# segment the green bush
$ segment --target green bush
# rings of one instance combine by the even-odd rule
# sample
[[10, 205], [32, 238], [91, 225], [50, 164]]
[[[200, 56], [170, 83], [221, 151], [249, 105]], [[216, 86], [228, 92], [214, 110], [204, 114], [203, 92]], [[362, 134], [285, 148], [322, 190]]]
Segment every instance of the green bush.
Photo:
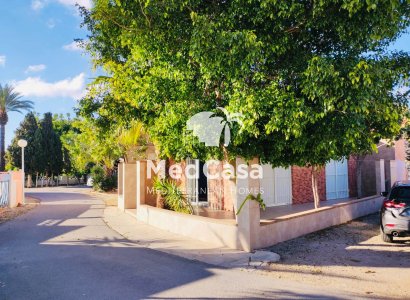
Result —
[[91, 170], [91, 174], [93, 181], [93, 188], [98, 191], [103, 191], [105, 192], [113, 190], [117, 188], [117, 176], [115, 175], [107, 175], [102, 167], [98, 165], [95, 165]]
[[190, 202], [186, 198], [182, 191], [178, 187], [175, 182], [166, 179], [162, 180], [156, 179], [153, 185], [154, 189], [160, 194], [164, 201], [165, 208], [171, 210], [175, 211], [189, 214], [193, 214], [193, 208]]

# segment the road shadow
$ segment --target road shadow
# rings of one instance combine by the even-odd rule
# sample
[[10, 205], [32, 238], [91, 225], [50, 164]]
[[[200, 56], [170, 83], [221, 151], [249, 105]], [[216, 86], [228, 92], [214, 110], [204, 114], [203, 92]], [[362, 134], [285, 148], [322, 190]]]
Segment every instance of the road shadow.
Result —
[[[187, 289], [188, 295], [195, 295], [195, 289], [204, 289], [203, 285], [216, 275], [216, 270], [227, 271], [201, 262], [186, 259], [143, 247], [122, 237], [110, 229], [93, 214], [102, 209], [98, 202], [93, 197], [76, 193], [36, 193], [35, 196], [42, 199], [40, 206], [28, 214], [0, 226], [0, 299], [160, 299], [157, 295], [172, 293], [177, 289]], [[211, 282], [205, 290], [210, 300], [221, 294], [220, 288], [227, 294], [239, 294], [235, 299], [299, 298], [308, 299], [330, 299], [318, 293], [286, 291], [282, 288], [277, 290], [273, 279], [266, 286], [272, 285], [272, 289], [256, 290], [254, 285], [240, 285], [241, 292], [236, 291], [237, 286], [234, 279], [228, 278], [233, 290], [228, 290], [224, 284], [220, 284], [219, 288], [210, 288]], [[184, 294], [176, 294], [183, 298]]]
[[[99, 227], [105, 224], [69, 226], [73, 222], [84, 222], [83, 218], [76, 218], [91, 209], [92, 204], [81, 204], [85, 196], [75, 193], [67, 193], [64, 197], [53, 193], [41, 194], [36, 192], [36, 197], [42, 198], [41, 209], [34, 210], [29, 214], [4, 224], [0, 225], [0, 299], [62, 299], [74, 299], [80, 297], [99, 299], [114, 299], [118, 298], [135, 299], [147, 298], [151, 295], [201, 280], [213, 275], [209, 270], [209, 266], [139, 246], [109, 230], [111, 235], [93, 238], [93, 235], [101, 235]], [[58, 204], [65, 201], [72, 201], [68, 204]], [[184, 272], [187, 267], [190, 272]]]

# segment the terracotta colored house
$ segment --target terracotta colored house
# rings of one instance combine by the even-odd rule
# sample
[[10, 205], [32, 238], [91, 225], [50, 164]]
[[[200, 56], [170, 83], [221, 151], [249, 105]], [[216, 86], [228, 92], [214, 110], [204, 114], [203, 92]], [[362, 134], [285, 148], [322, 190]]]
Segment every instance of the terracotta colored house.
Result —
[[[331, 161], [323, 169], [319, 176], [319, 194], [322, 201], [327, 200], [351, 198], [358, 198], [358, 182], [361, 190], [360, 197], [376, 195], [383, 191], [388, 190], [395, 181], [407, 179], [406, 157], [405, 152], [406, 145], [404, 140], [400, 140], [392, 147], [388, 147], [386, 143], [380, 143], [378, 147], [378, 153], [361, 157], [351, 157], [342, 161]], [[293, 166], [287, 169], [281, 168], [273, 168], [269, 165], [262, 165], [263, 171], [263, 177], [260, 183], [260, 191], [267, 207], [271, 207], [294, 204], [300, 204], [313, 202], [313, 195], [311, 185], [311, 169], [304, 167]], [[230, 180], [222, 179], [208, 179], [200, 174], [199, 180], [194, 181], [183, 178], [180, 182], [180, 187], [186, 191], [192, 202], [196, 202], [201, 205], [207, 206], [212, 209], [234, 211], [234, 200], [231, 192], [227, 189], [231, 184]], [[190, 164], [197, 164], [202, 171], [203, 163], [196, 160], [189, 160], [180, 164], [183, 170]], [[222, 162], [218, 165], [213, 165], [209, 173], [222, 172]], [[357, 178], [357, 169], [359, 165], [361, 169], [361, 182]]]
[[[263, 177], [258, 179], [235, 176], [230, 179], [204, 177], [204, 172], [199, 172], [199, 177], [190, 178], [185, 174], [195, 166], [202, 170], [203, 165], [199, 160], [188, 159], [180, 163], [170, 162], [170, 166], [175, 166], [183, 175], [176, 181], [190, 201], [200, 207], [193, 216], [156, 207], [156, 193], [152, 189], [152, 179], [148, 178], [149, 164], [156, 160], [155, 147], [149, 147], [145, 160], [119, 164], [118, 208], [129, 212], [140, 221], [155, 227], [220, 246], [249, 251], [270, 246], [277, 243], [332, 226], [344, 223], [356, 218], [379, 211], [383, 199], [378, 193], [390, 188], [394, 181], [407, 179], [406, 159], [405, 150], [406, 146], [404, 141], [398, 141], [394, 147], [389, 147], [384, 143], [380, 143], [378, 153], [362, 157], [351, 157], [342, 161], [330, 161], [319, 175], [319, 192], [321, 200], [338, 200], [325, 202], [317, 211], [308, 203], [313, 202], [310, 169], [293, 166], [287, 169], [281, 168], [273, 168], [269, 165], [262, 165]], [[253, 164], [259, 164], [256, 158], [248, 165], [242, 159], [238, 158], [229, 164], [234, 166], [235, 174], [241, 166], [246, 165], [247, 171], [251, 171]], [[251, 194], [255, 196], [259, 191], [268, 209], [262, 212], [257, 201], [245, 201], [246, 197]], [[210, 164], [207, 174], [215, 174], [223, 170], [222, 162]], [[243, 204], [243, 208], [240, 214], [234, 215], [233, 210]]]

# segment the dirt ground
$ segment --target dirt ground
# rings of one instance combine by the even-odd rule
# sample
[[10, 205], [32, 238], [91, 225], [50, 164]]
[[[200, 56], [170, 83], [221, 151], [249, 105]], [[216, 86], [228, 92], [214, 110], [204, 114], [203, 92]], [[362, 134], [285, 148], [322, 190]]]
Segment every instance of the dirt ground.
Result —
[[382, 242], [379, 234], [378, 215], [374, 214], [345, 224], [314, 233], [273, 246], [270, 250], [281, 255], [281, 261], [270, 265], [269, 275], [279, 278], [313, 284], [319, 286], [334, 287], [338, 289], [359, 293], [366, 297], [385, 299], [389, 298], [410, 299], [410, 238], [399, 238], [392, 244]]
[[95, 191], [92, 189], [90, 189], [89, 192], [92, 195], [97, 197], [101, 199], [105, 202], [106, 206], [117, 206], [118, 200], [118, 195], [117, 191], [105, 192], [101, 192]]
[[5, 222], [25, 213], [38, 205], [39, 201], [33, 198], [26, 197], [26, 205], [19, 206], [14, 208], [4, 207], [0, 207], [0, 224]]

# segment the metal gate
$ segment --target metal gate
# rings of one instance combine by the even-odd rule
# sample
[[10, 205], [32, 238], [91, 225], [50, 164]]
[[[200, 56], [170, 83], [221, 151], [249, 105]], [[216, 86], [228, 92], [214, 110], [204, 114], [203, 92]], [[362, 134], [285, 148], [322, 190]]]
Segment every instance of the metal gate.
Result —
[[9, 205], [10, 185], [10, 178], [11, 180], [10, 174], [0, 174], [0, 207], [4, 207]]

